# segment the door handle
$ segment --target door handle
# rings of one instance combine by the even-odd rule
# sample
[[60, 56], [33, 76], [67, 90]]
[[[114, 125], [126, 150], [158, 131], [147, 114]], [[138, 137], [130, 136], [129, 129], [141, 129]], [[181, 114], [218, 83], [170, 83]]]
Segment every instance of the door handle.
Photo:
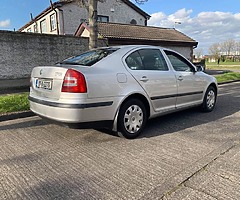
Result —
[[180, 75], [178, 78], [179, 81], [182, 81], [183, 79], [182, 75], [181, 77]]
[[140, 81], [145, 82], [146, 82], [150, 79], [147, 78], [147, 76], [142, 76], [144, 77], [141, 77]]

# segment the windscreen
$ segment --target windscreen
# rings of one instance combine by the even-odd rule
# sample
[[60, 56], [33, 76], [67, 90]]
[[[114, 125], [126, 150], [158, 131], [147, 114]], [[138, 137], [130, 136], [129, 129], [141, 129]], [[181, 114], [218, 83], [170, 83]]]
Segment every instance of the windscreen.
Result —
[[114, 52], [118, 50], [118, 48], [100, 48], [102, 49], [97, 49], [90, 51], [84, 53], [67, 59], [59, 63], [62, 64], [79, 65], [90, 66], [96, 63], [105, 57], [106, 57]]

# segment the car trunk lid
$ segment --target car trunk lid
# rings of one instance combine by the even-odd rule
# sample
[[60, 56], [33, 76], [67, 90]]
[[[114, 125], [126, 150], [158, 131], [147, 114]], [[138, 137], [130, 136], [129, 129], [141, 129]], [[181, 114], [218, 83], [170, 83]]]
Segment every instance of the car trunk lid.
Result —
[[36, 67], [32, 70], [31, 79], [31, 95], [39, 97], [47, 98], [55, 100], [57, 100], [60, 98], [63, 81], [65, 75], [68, 69], [68, 68], [59, 67], [55, 66], [46, 66], [42, 67]]

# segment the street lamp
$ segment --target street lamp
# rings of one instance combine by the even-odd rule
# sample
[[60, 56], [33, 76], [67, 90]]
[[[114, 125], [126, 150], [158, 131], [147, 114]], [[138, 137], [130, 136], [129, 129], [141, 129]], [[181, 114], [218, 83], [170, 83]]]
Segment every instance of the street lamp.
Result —
[[180, 26], [181, 22], [177, 21], [175, 22], [174, 23], [174, 30], [176, 28], [176, 24], [179, 24]]

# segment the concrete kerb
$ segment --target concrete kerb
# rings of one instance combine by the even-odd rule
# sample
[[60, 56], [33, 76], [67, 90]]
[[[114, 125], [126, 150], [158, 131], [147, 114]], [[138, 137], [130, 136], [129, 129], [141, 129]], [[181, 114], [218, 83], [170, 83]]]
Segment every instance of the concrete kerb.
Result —
[[35, 115], [32, 111], [28, 110], [26, 111], [22, 111], [18, 112], [8, 113], [0, 115], [0, 122], [5, 121], [12, 120], [20, 118], [23, 118], [35, 116]]
[[230, 81], [219, 83], [218, 84], [218, 85], [222, 85], [231, 83], [240, 82], [240, 80], [232, 80], [234, 81]]

